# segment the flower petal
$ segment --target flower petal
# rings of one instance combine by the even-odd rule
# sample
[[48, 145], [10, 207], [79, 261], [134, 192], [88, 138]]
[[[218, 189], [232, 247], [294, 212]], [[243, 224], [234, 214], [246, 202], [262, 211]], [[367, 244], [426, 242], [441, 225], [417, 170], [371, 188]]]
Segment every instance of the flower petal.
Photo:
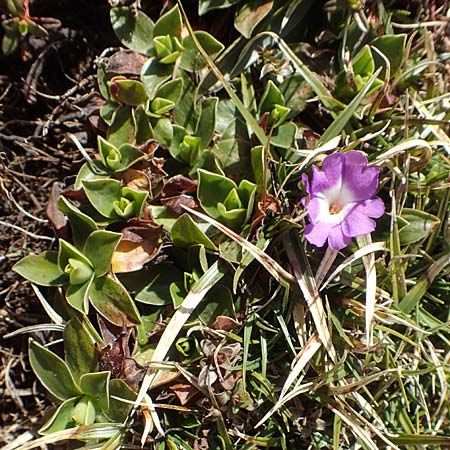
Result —
[[383, 200], [379, 197], [375, 197], [364, 201], [364, 202], [360, 203], [358, 207], [359, 207], [361, 211], [368, 216], [374, 218], [379, 218], [384, 214], [385, 210], [385, 206]]
[[343, 173], [342, 177], [343, 181], [343, 188], [351, 193], [352, 197], [352, 201], [362, 201], [370, 198], [375, 195], [378, 185], [378, 181], [380, 170], [377, 166], [368, 166], [368, 162], [365, 155], [356, 151], [351, 151], [344, 155]]
[[326, 223], [320, 223], [315, 224], [309, 224], [305, 227], [305, 231], [304, 233], [305, 237], [309, 243], [318, 247], [322, 247], [326, 242], [333, 226], [333, 225]]
[[340, 189], [342, 182], [343, 167], [344, 155], [341, 153], [336, 153], [326, 157], [323, 162], [321, 171], [318, 167], [312, 165], [312, 179], [309, 193], [313, 196], [331, 189]]
[[328, 238], [328, 244], [331, 249], [336, 250], [340, 250], [344, 248], [349, 245], [352, 239], [351, 237], [345, 235], [340, 225], [337, 225], [332, 228], [329, 233]]
[[349, 212], [346, 216], [342, 224], [342, 230], [346, 236], [353, 237], [364, 235], [372, 232], [375, 230], [376, 222], [370, 218], [373, 217], [377, 218], [384, 214], [384, 202], [378, 197], [368, 200], [356, 204]]
[[351, 213], [349, 213], [342, 224], [342, 229], [346, 236], [350, 237], [354, 237], [364, 235], [370, 233], [375, 230], [376, 225], [375, 221], [359, 211], [356, 207]]
[[308, 178], [307, 174], [303, 173], [301, 179], [305, 187], [306, 191], [309, 195], [311, 195], [310, 188], [309, 178]]

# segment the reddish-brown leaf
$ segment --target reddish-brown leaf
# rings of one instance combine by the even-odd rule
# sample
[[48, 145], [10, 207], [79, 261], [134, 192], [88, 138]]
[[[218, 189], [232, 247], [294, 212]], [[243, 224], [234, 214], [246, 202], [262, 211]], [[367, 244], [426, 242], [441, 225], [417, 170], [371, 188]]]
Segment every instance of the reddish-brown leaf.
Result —
[[134, 77], [138, 78], [140, 74], [143, 65], [147, 59], [145, 56], [135, 52], [131, 50], [120, 50], [112, 55], [109, 59], [105, 71], [109, 76], [117, 75], [121, 75], [127, 77]]
[[192, 402], [193, 398], [197, 396], [199, 392], [196, 388], [189, 384], [185, 383], [181, 383], [170, 386], [170, 390], [175, 393], [175, 394], [179, 400], [181, 405], [184, 406]]
[[164, 188], [163, 192], [163, 196], [168, 198], [173, 197], [180, 194], [191, 194], [196, 192], [197, 188], [197, 182], [186, 177], [182, 175], [176, 175], [168, 180]]
[[217, 316], [214, 322], [212, 323], [211, 328], [215, 330], [218, 330], [229, 331], [241, 325], [241, 323], [234, 319], [230, 317], [226, 316]]
[[58, 199], [62, 191], [57, 182], [52, 185], [49, 201], [47, 205], [46, 211], [47, 215], [53, 226], [58, 237], [66, 240], [70, 240], [70, 228], [66, 216], [59, 210], [57, 205]]
[[176, 214], [181, 215], [187, 211], [183, 208], [185, 206], [189, 208], [194, 210], [198, 209], [198, 202], [192, 197], [184, 194], [173, 197], [161, 199], [161, 203]]

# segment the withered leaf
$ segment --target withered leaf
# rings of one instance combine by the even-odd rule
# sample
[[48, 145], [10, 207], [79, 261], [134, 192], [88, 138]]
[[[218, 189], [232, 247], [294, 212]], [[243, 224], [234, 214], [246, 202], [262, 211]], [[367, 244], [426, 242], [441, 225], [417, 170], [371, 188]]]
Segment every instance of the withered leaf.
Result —
[[193, 197], [186, 195], [182, 194], [177, 196], [161, 199], [161, 203], [165, 206], [170, 210], [179, 215], [184, 213], [187, 211], [182, 207], [185, 206], [191, 209], [198, 209], [198, 203]]
[[130, 345], [130, 341], [132, 329], [125, 326], [121, 327], [115, 325], [98, 315], [98, 321], [101, 333], [106, 345], [97, 349], [99, 357], [99, 371], [110, 371], [112, 379], [122, 379], [132, 390], [136, 389], [142, 380], [145, 372], [145, 369], [137, 364], [135, 360], [131, 357]]
[[218, 330], [229, 331], [241, 325], [241, 323], [234, 319], [230, 317], [226, 316], [217, 316], [214, 322], [212, 323], [211, 328], [215, 330]]
[[123, 183], [123, 185], [129, 188], [134, 190], [149, 191], [150, 189], [150, 181], [147, 175], [144, 171], [130, 168], [123, 172], [116, 174], [115, 178], [120, 179]]
[[117, 273], [132, 272], [140, 269], [148, 262], [157, 256], [160, 250], [162, 243], [162, 228], [154, 225], [143, 227], [128, 227], [122, 230], [122, 238], [112, 257], [112, 270]]
[[153, 154], [159, 147], [159, 142], [153, 139], [151, 139], [146, 142], [138, 147], [137, 148], [144, 153], [149, 156], [153, 155]]
[[112, 55], [109, 59], [105, 71], [108, 76], [121, 75], [128, 77], [139, 77], [143, 65], [147, 59], [145, 56], [135, 52], [131, 50], [120, 50]]
[[179, 194], [191, 194], [196, 192], [197, 188], [197, 182], [189, 178], [182, 175], [176, 175], [167, 181], [163, 191], [163, 196], [168, 198], [175, 196]]
[[132, 358], [125, 358], [122, 365], [122, 370], [118, 378], [122, 379], [132, 390], [136, 390], [140, 384], [144, 376], [146, 369], [141, 366]]
[[275, 213], [280, 213], [281, 211], [281, 206], [279, 200], [274, 196], [268, 193], [265, 194], [265, 199], [264, 203], [262, 202], [258, 202], [258, 208], [261, 213], [266, 214], [268, 210], [269, 211]]
[[58, 199], [62, 191], [57, 182], [52, 185], [49, 201], [46, 209], [46, 213], [53, 226], [58, 237], [66, 240], [70, 240], [70, 228], [66, 216], [59, 209], [57, 205]]
[[192, 400], [200, 393], [195, 387], [190, 384], [184, 383], [180, 383], [170, 386], [169, 389], [176, 395], [179, 400], [181, 405], [184, 406], [192, 402]]

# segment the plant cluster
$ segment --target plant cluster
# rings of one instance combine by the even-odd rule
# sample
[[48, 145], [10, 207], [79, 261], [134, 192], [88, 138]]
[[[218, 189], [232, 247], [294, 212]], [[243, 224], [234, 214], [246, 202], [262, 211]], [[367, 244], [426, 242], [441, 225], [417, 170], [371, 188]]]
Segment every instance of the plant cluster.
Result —
[[[73, 184], [62, 190], [50, 215], [58, 236], [58, 249], [24, 257], [13, 269], [31, 282], [54, 324], [47, 326], [63, 336], [64, 352], [30, 339], [30, 361], [35, 374], [59, 405], [39, 431], [43, 436], [34, 445], [72, 439], [85, 448], [113, 448], [139, 442], [154, 449], [351, 448], [373, 449], [431, 445], [441, 449], [449, 444], [448, 394], [449, 300], [449, 138], [446, 131], [448, 84], [429, 50], [430, 36], [403, 11], [385, 9], [381, 1], [370, 15], [358, 2], [329, 5], [321, 12], [330, 32], [317, 37], [316, 45], [333, 49], [333, 60], [304, 43], [285, 43], [293, 33], [305, 41], [312, 30], [305, 25], [317, 7], [310, 1], [198, 1], [198, 15], [235, 10], [234, 24], [239, 36], [227, 47], [205, 30], [193, 30], [180, 2], [154, 21], [135, 5], [111, 7], [111, 24], [125, 48], [98, 62], [98, 85], [104, 100], [99, 113], [108, 126], [94, 156], [81, 149], [86, 160]], [[415, 31], [397, 33], [396, 20]], [[305, 26], [305, 35], [295, 34], [299, 26]]]

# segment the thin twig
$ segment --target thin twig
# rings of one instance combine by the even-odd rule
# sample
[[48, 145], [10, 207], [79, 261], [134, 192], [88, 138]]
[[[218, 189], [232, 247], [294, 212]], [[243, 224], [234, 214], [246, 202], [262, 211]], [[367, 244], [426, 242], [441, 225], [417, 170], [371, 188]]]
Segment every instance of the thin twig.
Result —
[[1, 220], [0, 221], [0, 225], [7, 227], [9, 227], [17, 230], [33, 238], [38, 239], [52, 241], [55, 239], [50, 237], [36, 234], [28, 231], [16, 225], [5, 222]]

